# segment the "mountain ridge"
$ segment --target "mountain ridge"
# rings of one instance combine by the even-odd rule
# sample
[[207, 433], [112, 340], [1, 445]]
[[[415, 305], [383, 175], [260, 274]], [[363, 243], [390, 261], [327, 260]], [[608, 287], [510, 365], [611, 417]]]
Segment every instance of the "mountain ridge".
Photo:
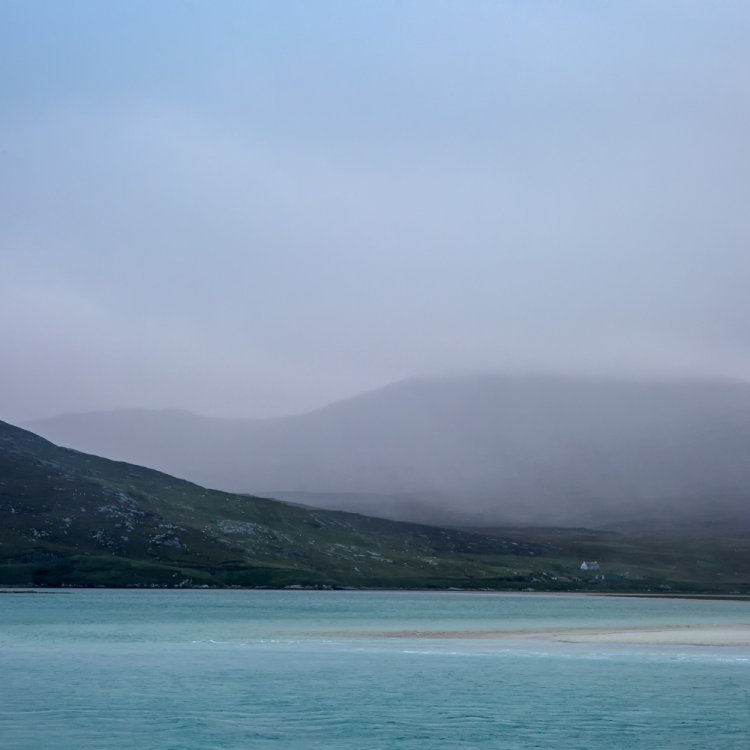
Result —
[[[601, 526], [622, 521], [623, 510], [632, 507], [637, 518], [649, 514], [651, 505], [677, 509], [719, 503], [718, 511], [748, 524], [746, 511], [750, 488], [750, 385], [736, 381], [691, 380], [665, 381], [537, 376], [485, 376], [458, 378], [419, 378], [403, 381], [296, 416], [264, 420], [224, 420], [194, 416], [177, 424], [162, 416], [86, 415], [33, 422], [33, 428], [62, 444], [158, 468], [221, 489], [283, 496], [287, 499], [317, 498], [322, 506], [371, 513], [378, 504], [357, 501], [354, 496], [390, 497], [388, 517], [437, 523], [490, 524], [522, 522]], [[704, 514], [690, 510], [697, 524], [705, 523]]]

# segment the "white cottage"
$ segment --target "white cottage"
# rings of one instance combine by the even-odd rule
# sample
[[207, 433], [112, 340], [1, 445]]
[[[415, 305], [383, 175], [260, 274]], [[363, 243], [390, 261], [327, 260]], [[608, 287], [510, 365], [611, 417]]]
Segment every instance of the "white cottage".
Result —
[[597, 561], [583, 561], [580, 567], [581, 570], [586, 571], [597, 571], [601, 568]]

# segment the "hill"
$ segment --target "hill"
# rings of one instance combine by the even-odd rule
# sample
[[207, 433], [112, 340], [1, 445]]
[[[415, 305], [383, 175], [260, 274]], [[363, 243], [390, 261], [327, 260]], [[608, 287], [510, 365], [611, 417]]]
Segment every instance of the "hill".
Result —
[[0, 581], [15, 584], [147, 584], [174, 585], [181, 582], [226, 585], [358, 585], [441, 586], [484, 579], [490, 582], [507, 573], [508, 560], [540, 557], [546, 545], [520, 543], [480, 534], [398, 523], [349, 514], [311, 510], [268, 499], [212, 491], [150, 469], [112, 461], [58, 447], [29, 432], [0, 422]]
[[402, 520], [462, 525], [546, 524], [641, 529], [685, 528], [750, 529], [750, 385], [730, 382], [650, 382], [542, 377], [487, 376], [467, 378], [409, 380], [299, 416], [268, 420], [220, 420], [174, 411], [131, 411], [70, 415], [34, 422], [31, 428], [63, 445], [165, 470], [213, 488], [277, 496], [330, 508], [378, 514]]
[[[61, 448], [25, 430], [0, 422], [0, 585], [40, 585], [179, 586], [184, 585], [416, 587], [504, 589], [652, 591], [750, 593], [750, 539], [632, 536], [579, 529], [499, 529], [481, 532], [439, 528], [295, 506], [269, 499], [212, 491], [156, 471]], [[601, 559], [601, 574], [580, 572], [581, 559]]]

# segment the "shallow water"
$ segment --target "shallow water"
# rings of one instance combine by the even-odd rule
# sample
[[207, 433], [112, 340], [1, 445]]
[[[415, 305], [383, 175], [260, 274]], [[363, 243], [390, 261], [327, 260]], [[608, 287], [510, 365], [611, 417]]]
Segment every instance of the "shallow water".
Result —
[[[750, 746], [750, 648], [561, 643], [524, 634], [567, 628], [611, 628], [750, 623], [750, 602], [508, 594], [357, 592], [59, 590], [54, 592], [0, 595], [0, 746], [6, 750], [131, 748], [161, 750], [280, 748], [295, 750], [323, 748], [426, 750], [456, 748], [650, 748], [746, 748]], [[513, 636], [497, 640], [479, 637], [485, 631], [506, 631]], [[477, 637], [431, 638], [429, 632], [473, 634]]]

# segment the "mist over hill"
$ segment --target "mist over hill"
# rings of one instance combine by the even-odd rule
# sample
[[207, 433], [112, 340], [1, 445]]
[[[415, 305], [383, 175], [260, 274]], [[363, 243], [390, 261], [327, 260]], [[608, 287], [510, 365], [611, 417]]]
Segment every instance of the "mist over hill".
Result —
[[[582, 554], [550, 544], [549, 540], [528, 540], [396, 522], [359, 515], [296, 507], [276, 500], [209, 490], [157, 471], [59, 447], [36, 435], [0, 421], [0, 585], [231, 585], [260, 586], [313, 585], [401, 586], [405, 587], [465, 585], [524, 586], [550, 563], [564, 567], [568, 584], [580, 585], [574, 558]], [[627, 585], [648, 586], [653, 569], [629, 581]]]
[[733, 382], [691, 381], [663, 382], [489, 375], [485, 376], [407, 380], [303, 415], [267, 420], [231, 420], [202, 417], [179, 411], [122, 411], [64, 415], [31, 423], [27, 427], [64, 446], [155, 468], [218, 489], [270, 495], [312, 504], [423, 522], [459, 524], [533, 523], [597, 526], [750, 527], [750, 385]]
[[[211, 490], [151, 469], [58, 447], [37, 435], [0, 421], [0, 585], [65, 586], [270, 586], [513, 589], [628, 591], [671, 591], [734, 594], [750, 591], [750, 537], [739, 534], [626, 534], [585, 529], [540, 528], [450, 529], [296, 506], [276, 500]], [[582, 559], [600, 559], [602, 574], [581, 573]]]

